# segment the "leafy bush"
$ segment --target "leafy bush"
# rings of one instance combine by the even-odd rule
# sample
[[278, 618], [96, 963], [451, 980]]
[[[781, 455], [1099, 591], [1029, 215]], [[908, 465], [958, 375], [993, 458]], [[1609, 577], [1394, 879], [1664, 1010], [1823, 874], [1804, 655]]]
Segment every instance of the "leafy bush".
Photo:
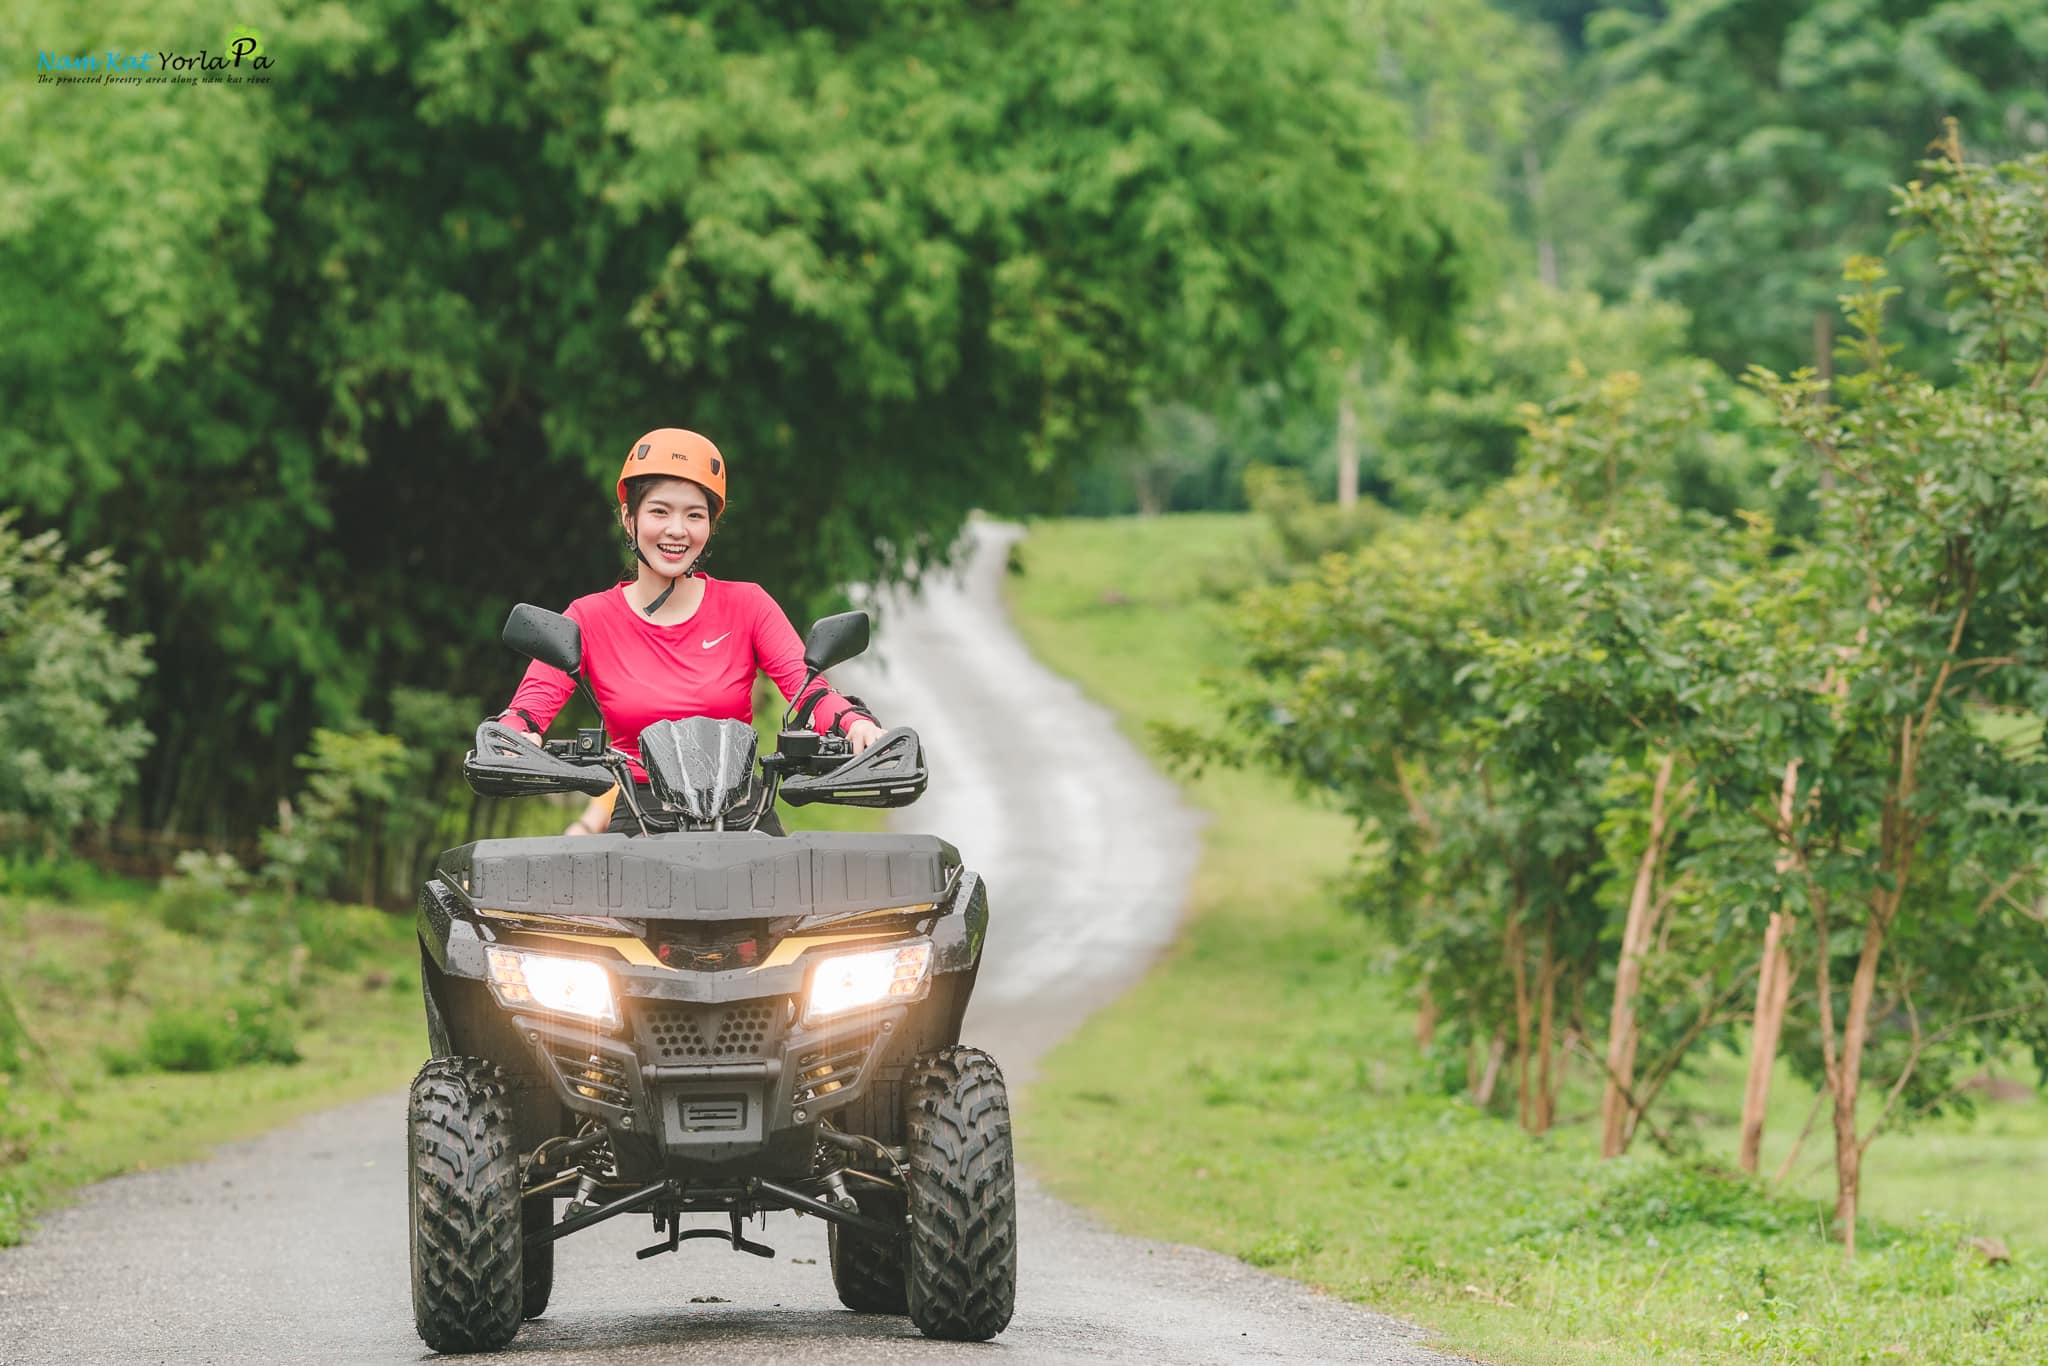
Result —
[[26, 538], [16, 529], [17, 513], [0, 513], [0, 747], [10, 758], [0, 769], [0, 810], [33, 821], [48, 852], [61, 847], [80, 823], [110, 819], [137, 777], [139, 761], [154, 737], [142, 722], [133, 718], [139, 681], [151, 671], [146, 636], [120, 636], [109, 626], [101, 605], [116, 593], [122, 572], [106, 550], [92, 551], [79, 563], [67, 563], [64, 544], [54, 531]]
[[26, 1038], [18, 1023], [4, 989], [0, 987], [0, 1097], [4, 1097], [8, 1078], [20, 1073], [25, 1064]]
[[136, 912], [127, 903], [109, 903], [107, 910], [107, 933], [102, 944], [100, 967], [108, 998], [116, 1008], [130, 998], [142, 973], [145, 955], [145, 942]]
[[88, 862], [61, 852], [17, 850], [0, 854], [0, 895], [24, 898], [36, 898], [74, 904], [106, 897], [113, 879]]
[[410, 921], [369, 907], [332, 904], [304, 907], [297, 918], [296, 927], [300, 943], [305, 947], [312, 967], [346, 972], [410, 934]]
[[262, 834], [262, 848], [268, 860], [262, 873], [266, 881], [282, 888], [288, 896], [302, 890], [321, 895], [337, 888], [348, 867], [348, 851], [367, 825], [399, 796], [406, 755], [402, 742], [395, 736], [373, 732], [345, 732], [323, 729], [314, 731], [312, 748], [294, 761], [310, 775], [304, 791], [286, 809], [277, 827]]
[[[1625, 1152], [1650, 1107], [1703, 1045], [1737, 1042], [1759, 977], [1775, 980], [1773, 1017], [1791, 1008], [1794, 961], [1813, 992], [1787, 1035], [1754, 1029], [1759, 1080], [1778, 1054], [1827, 1090], [1845, 1119], [1874, 1091], [1860, 1125], [1836, 1123], [1837, 1228], [1853, 1252], [1864, 1150], [1876, 1132], [1950, 1107], [1967, 1071], [2011, 1044], [2047, 1050], [2048, 954], [2037, 928], [2047, 816], [2039, 755], [1988, 743], [1977, 718], [2042, 709], [2048, 416], [2040, 401], [2048, 274], [2036, 245], [2048, 234], [2048, 155], [2000, 168], [1970, 164], [1952, 137], [1937, 164], [1898, 196], [1907, 230], [1932, 240], [1951, 285], [1958, 379], [1942, 385], [1901, 369], [1885, 324], [1898, 292], [1874, 258], [1848, 262], [1839, 376], [1752, 374], [1776, 434], [1761, 434], [1757, 406], [1696, 362], [1661, 357], [1596, 376], [1578, 365], [1513, 409], [1523, 432], [1510, 478], [1491, 465], [1445, 487], [1444, 512], [1388, 523], [1355, 548], [1246, 595], [1242, 621], [1249, 674], [1223, 684], [1232, 726], [1209, 750], [1247, 743], [1305, 785], [1329, 791], [1366, 837], [1355, 898], [1396, 936], [1427, 1027], [1470, 1056], [1501, 1059], [1524, 1128], [1541, 1135], [1555, 1123], [1568, 1040], [1590, 1008], [1607, 1018], [1601, 1152]], [[1776, 492], [1831, 482], [1803, 537], [1787, 538], [1764, 503], [1731, 520], [1712, 492], [1750, 499], [1769, 460], [1785, 467]], [[1500, 424], [1509, 393], [1483, 365], [1443, 405], [1445, 444]], [[1624, 1220], [1737, 1216], [1703, 1185], [1680, 1213], [1662, 1189], [1621, 1204]], [[1523, 347], [1504, 329], [1494, 354], [1538, 359], [1572, 336], [1533, 327]], [[1754, 1171], [1765, 1096], [1759, 1085], [1746, 1108], [1745, 1165]]]
[[139, 1050], [104, 1043], [96, 1051], [101, 1065], [108, 1076], [117, 1078], [138, 1075], [150, 1070], [150, 1063]]
[[1763, 1234], [1778, 1234], [1811, 1222], [1810, 1204], [1771, 1199], [1751, 1183], [1710, 1167], [1676, 1162], [1638, 1161], [1629, 1163], [1581, 1216], [1584, 1227], [1614, 1235], [1690, 1226], [1740, 1230]]
[[1315, 563], [1327, 554], [1352, 551], [1365, 544], [1386, 520], [1384, 508], [1363, 503], [1348, 509], [1315, 500], [1303, 471], [1288, 467], [1253, 465], [1246, 470], [1244, 481], [1247, 499], [1277, 542], [1282, 564], [1272, 568], [1282, 574], [1288, 567]]
[[184, 1004], [160, 1009], [148, 1023], [142, 1046], [143, 1057], [152, 1067], [167, 1071], [200, 1072], [265, 1062], [291, 1064], [299, 1062], [294, 1022], [279, 1004], [259, 998], [240, 997], [221, 1004]]
[[249, 894], [251, 877], [231, 855], [190, 849], [178, 855], [174, 863], [174, 873], [161, 881], [155, 902], [156, 914], [165, 927], [184, 934], [212, 934], [230, 922], [248, 917], [252, 904]]

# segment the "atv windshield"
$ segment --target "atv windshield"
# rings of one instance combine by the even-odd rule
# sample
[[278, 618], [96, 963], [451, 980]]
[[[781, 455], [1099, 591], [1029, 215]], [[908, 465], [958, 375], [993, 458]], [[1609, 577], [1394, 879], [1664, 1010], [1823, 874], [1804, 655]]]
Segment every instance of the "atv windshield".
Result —
[[645, 727], [640, 736], [641, 760], [658, 801], [696, 821], [711, 821], [729, 813], [748, 794], [759, 738], [752, 726], [743, 721], [695, 717], [682, 720], [664, 720]]

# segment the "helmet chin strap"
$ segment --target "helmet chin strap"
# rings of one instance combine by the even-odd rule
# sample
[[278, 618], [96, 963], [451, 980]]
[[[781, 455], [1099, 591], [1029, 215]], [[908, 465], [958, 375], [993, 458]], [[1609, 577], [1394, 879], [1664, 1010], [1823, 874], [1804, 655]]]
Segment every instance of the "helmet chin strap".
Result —
[[688, 570], [673, 577], [662, 575], [645, 556], [639, 545], [636, 537], [633, 543], [633, 548], [637, 559], [660, 577], [669, 577], [668, 585], [643, 610], [643, 614], [651, 617], [669, 598], [682, 578], [688, 576]]

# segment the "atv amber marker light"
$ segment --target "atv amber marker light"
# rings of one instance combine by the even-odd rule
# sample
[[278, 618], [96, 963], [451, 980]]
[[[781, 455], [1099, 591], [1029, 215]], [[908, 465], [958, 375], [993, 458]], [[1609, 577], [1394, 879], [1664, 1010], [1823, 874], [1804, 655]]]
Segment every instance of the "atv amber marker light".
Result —
[[527, 1004], [549, 1011], [583, 1017], [607, 1024], [616, 1023], [610, 980], [602, 966], [590, 960], [519, 952], [493, 947], [486, 951], [491, 980], [502, 1003], [508, 1006]]
[[805, 1014], [807, 1022], [858, 1008], [917, 997], [924, 985], [931, 965], [931, 943], [926, 939], [865, 952], [839, 955], [822, 959], [813, 970]]

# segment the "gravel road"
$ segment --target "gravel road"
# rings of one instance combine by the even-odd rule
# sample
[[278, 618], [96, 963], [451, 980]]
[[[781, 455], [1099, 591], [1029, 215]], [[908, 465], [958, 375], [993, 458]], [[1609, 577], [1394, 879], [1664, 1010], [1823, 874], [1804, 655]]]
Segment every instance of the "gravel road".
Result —
[[[886, 602], [880, 649], [860, 668], [834, 672], [884, 717], [917, 726], [930, 754], [932, 786], [904, 823], [948, 837], [989, 883], [993, 921], [965, 1039], [991, 1049], [1014, 1081], [1028, 1076], [1042, 1051], [1118, 990], [1170, 939], [1197, 847], [1197, 822], [1099, 710], [1029, 657], [1009, 629], [996, 594], [1012, 529], [982, 523], [962, 574], [931, 584], [916, 602]], [[645, 1220], [627, 1215], [561, 1243], [551, 1311], [524, 1327], [505, 1355], [538, 1363], [903, 1361], [1416, 1363], [1446, 1360], [1419, 1346], [1420, 1329], [1323, 1297], [1214, 1253], [1113, 1235], [1045, 1193], [1024, 1173], [1019, 1300], [1013, 1325], [991, 1345], [929, 1343], [902, 1319], [851, 1314], [833, 1296], [819, 1222], [781, 1214], [754, 1232], [779, 1250], [767, 1261], [701, 1242], [643, 1263], [631, 1251], [653, 1240]], [[407, 1271], [403, 1094], [391, 1094], [324, 1113], [189, 1166], [106, 1181], [46, 1220], [32, 1244], [0, 1253], [0, 1363], [389, 1363], [428, 1357], [412, 1330]]]

